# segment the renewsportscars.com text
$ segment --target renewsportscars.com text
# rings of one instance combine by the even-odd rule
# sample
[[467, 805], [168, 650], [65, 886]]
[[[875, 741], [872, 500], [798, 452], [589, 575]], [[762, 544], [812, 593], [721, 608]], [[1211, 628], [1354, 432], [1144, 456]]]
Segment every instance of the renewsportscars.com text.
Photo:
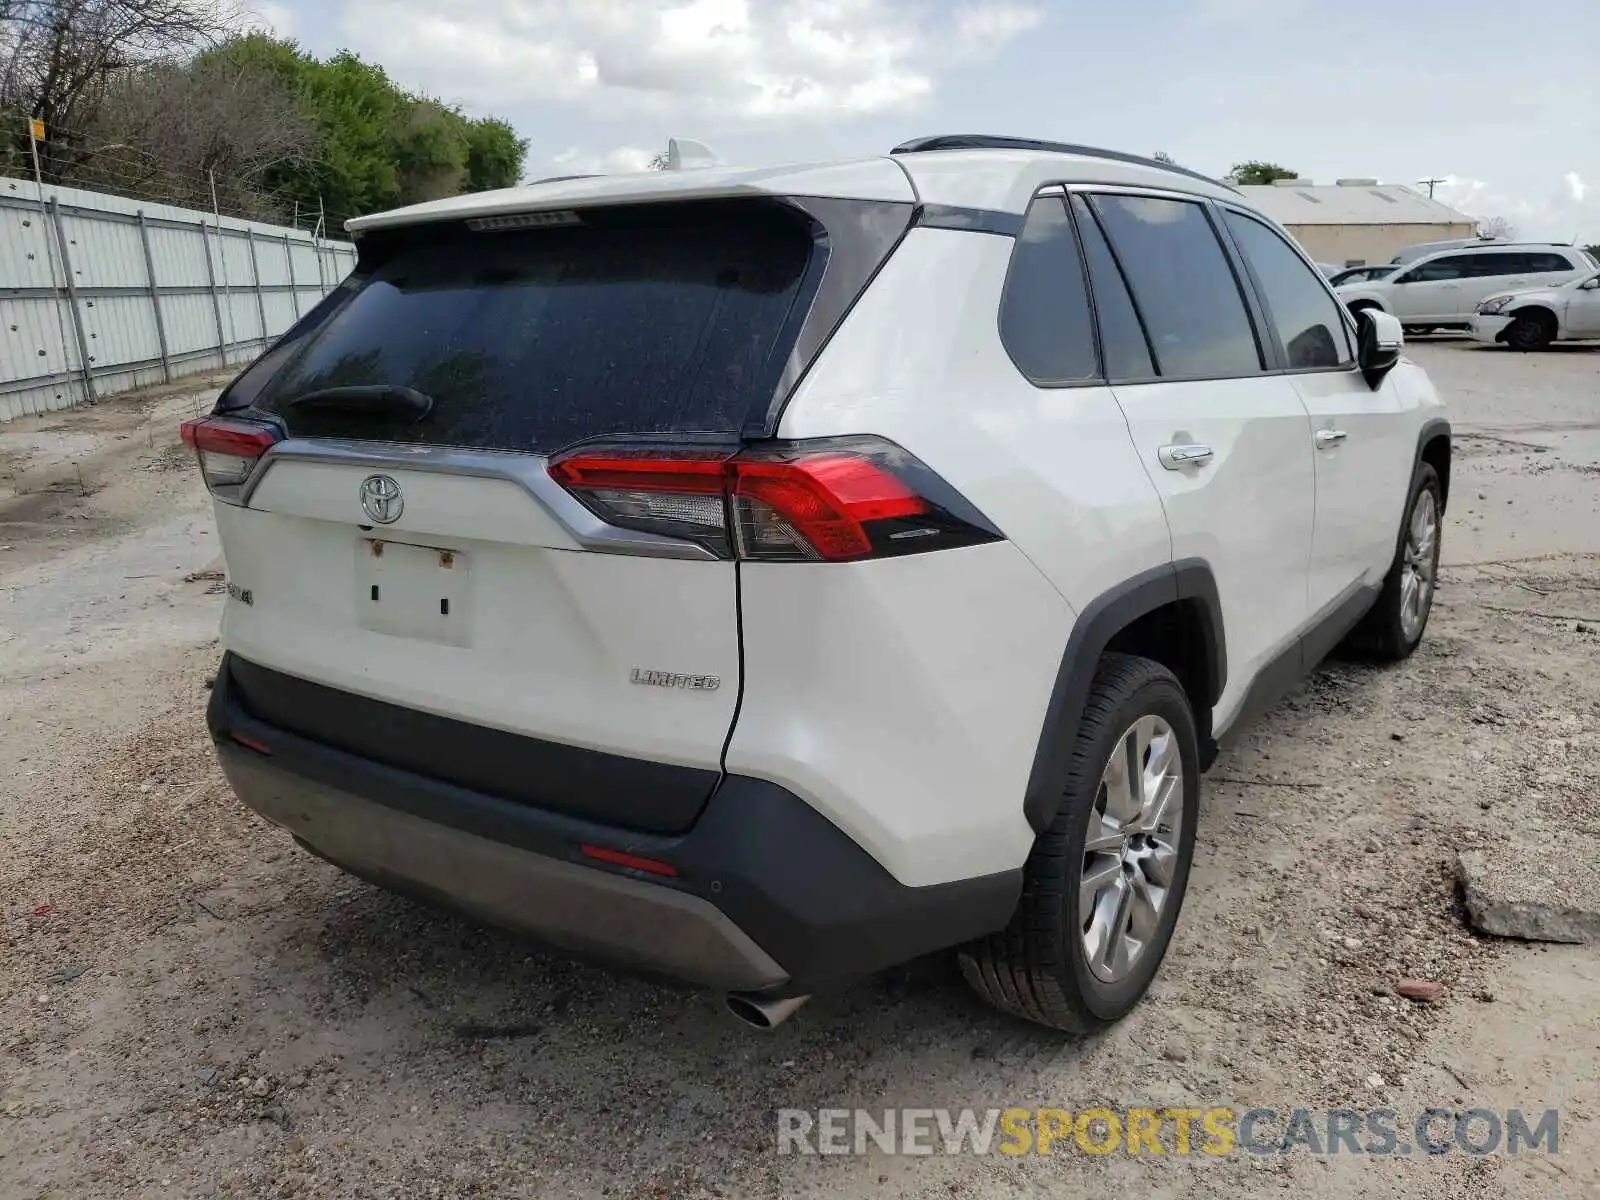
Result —
[[776, 1149], [785, 1154], [1020, 1155], [1061, 1153], [1151, 1155], [1261, 1155], [1284, 1154], [1395, 1156], [1540, 1152], [1558, 1154], [1559, 1112], [1553, 1108], [1530, 1114], [1520, 1110], [1427, 1108], [1409, 1116], [1390, 1109], [1287, 1109], [1211, 1107], [1057, 1109], [1053, 1108], [961, 1109], [779, 1109]]

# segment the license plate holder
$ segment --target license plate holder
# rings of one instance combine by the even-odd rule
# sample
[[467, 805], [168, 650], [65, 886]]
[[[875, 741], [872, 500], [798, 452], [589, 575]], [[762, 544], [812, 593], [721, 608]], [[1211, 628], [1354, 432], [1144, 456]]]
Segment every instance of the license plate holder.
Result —
[[467, 556], [450, 548], [420, 546], [365, 537], [356, 546], [356, 601], [361, 628], [393, 636], [462, 647], [471, 645], [471, 570]]

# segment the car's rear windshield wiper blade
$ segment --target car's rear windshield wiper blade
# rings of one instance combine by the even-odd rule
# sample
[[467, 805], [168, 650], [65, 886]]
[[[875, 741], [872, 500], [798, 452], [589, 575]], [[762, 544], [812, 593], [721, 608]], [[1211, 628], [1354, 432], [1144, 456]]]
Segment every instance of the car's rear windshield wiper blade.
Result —
[[326, 387], [304, 393], [285, 402], [283, 407], [294, 409], [312, 409], [392, 419], [407, 419], [418, 423], [428, 415], [434, 404], [433, 397], [406, 386], [394, 384], [373, 384]]

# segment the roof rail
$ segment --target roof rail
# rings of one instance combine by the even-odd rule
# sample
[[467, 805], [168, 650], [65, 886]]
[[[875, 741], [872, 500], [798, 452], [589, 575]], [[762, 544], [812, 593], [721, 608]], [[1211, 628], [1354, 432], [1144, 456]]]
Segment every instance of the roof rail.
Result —
[[599, 177], [593, 174], [570, 174], [543, 178], [533, 181], [523, 186], [536, 186], [553, 183], [594, 178]]
[[1232, 184], [1181, 166], [1123, 152], [1066, 143], [999, 135], [980, 135], [939, 135], [913, 139], [895, 146], [889, 153], [899, 154], [968, 149], [1004, 149], [1038, 151], [1070, 154], [1116, 161], [1168, 171], [1237, 191]]

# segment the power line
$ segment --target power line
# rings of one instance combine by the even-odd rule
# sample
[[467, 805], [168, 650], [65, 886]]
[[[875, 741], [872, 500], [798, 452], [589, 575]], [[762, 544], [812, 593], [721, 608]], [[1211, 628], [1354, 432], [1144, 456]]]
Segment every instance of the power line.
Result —
[[1436, 185], [1449, 182], [1449, 178], [1430, 178], [1418, 180], [1417, 183], [1428, 187], [1428, 195], [1430, 199], [1434, 199], [1434, 190]]

